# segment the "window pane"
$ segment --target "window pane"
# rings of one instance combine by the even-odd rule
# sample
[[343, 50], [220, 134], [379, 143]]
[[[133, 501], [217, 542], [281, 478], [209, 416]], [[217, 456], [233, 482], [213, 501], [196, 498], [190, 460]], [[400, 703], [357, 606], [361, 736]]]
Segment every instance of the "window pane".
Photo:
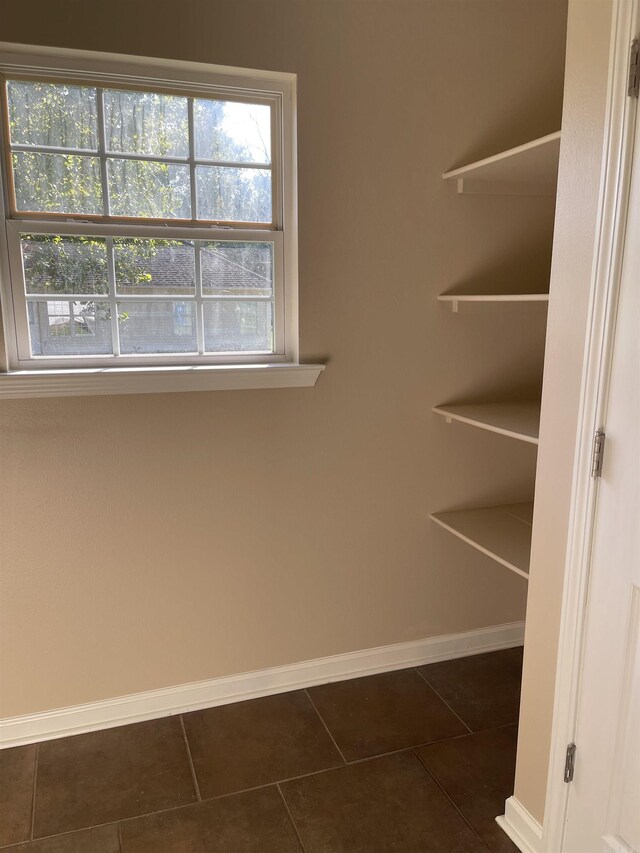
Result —
[[114, 256], [116, 287], [118, 293], [144, 295], [148, 294], [171, 295], [195, 292], [195, 261], [193, 244], [186, 241], [154, 239], [119, 239], [114, 239]]
[[207, 352], [273, 351], [273, 337], [272, 304], [266, 301], [260, 302], [226, 300], [208, 301], [203, 304], [204, 314], [204, 328], [205, 348]]
[[21, 234], [21, 244], [26, 290], [27, 294], [108, 294], [108, 280], [106, 242], [103, 238]]
[[118, 316], [121, 354], [150, 354], [196, 352], [197, 348], [195, 313], [195, 303], [184, 301], [158, 301], [140, 302], [136, 301], [118, 304]]
[[8, 94], [11, 143], [97, 150], [96, 88], [38, 82], [8, 81]]
[[196, 171], [198, 210], [198, 218], [220, 221], [270, 223], [272, 219], [271, 180], [271, 171], [249, 168], [197, 166]]
[[166, 156], [188, 156], [189, 142], [187, 99], [179, 97], [147, 92], [117, 91], [104, 91], [104, 109], [107, 151]]
[[107, 161], [109, 189], [111, 215], [158, 218], [190, 218], [190, 188], [189, 167], [155, 162], [111, 159]]
[[16, 206], [19, 211], [71, 213], [76, 214], [99, 214], [103, 213], [99, 161], [96, 157], [86, 156], [15, 152], [13, 158]]
[[271, 296], [273, 285], [273, 244], [268, 242], [260, 243], [234, 241], [230, 242], [215, 241], [202, 244], [200, 260], [203, 294], [228, 295], [240, 295]]
[[37, 300], [28, 302], [29, 329], [32, 355], [52, 356], [75, 355], [112, 354], [112, 348], [110, 307], [108, 303], [87, 301], [45, 300]]
[[196, 158], [230, 162], [242, 162], [271, 163], [271, 127], [270, 118], [271, 110], [269, 106], [208, 99], [194, 99], [195, 148]]

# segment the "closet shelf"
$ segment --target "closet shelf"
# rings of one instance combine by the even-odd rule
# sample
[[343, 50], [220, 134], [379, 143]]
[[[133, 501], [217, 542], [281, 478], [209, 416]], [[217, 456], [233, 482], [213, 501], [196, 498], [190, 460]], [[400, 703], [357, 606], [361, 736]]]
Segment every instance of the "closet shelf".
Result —
[[529, 569], [533, 507], [533, 503], [518, 503], [505, 505], [436, 513], [430, 515], [430, 519], [460, 539], [522, 577], [528, 578]]
[[540, 403], [487, 403], [465, 404], [445, 404], [433, 407], [432, 412], [446, 418], [447, 422], [458, 421], [479, 428], [517, 439], [528, 443], [537, 444], [538, 440], [540, 413]]
[[456, 180], [458, 193], [543, 196], [554, 197], [556, 192], [560, 139], [560, 131], [551, 134], [443, 174], [443, 180]]
[[488, 293], [484, 294], [444, 293], [437, 296], [438, 301], [444, 302], [450, 304], [453, 312], [458, 312], [459, 303], [474, 304], [526, 304], [530, 303], [547, 304], [549, 300], [549, 293], [543, 293], [495, 294]]

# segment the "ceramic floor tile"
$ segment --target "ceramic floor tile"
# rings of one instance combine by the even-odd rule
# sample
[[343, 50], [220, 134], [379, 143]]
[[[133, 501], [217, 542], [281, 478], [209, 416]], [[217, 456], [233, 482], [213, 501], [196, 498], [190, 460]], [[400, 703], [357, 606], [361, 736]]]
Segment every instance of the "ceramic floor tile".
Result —
[[419, 671], [424, 677], [467, 724], [474, 731], [518, 722], [522, 665], [522, 648], [515, 648], [422, 666]]
[[277, 787], [273, 786], [249, 792], [227, 796], [153, 816], [124, 822], [121, 826], [123, 853], [302, 853], [298, 840]]
[[38, 838], [145, 814], [191, 802], [196, 799], [185, 743], [179, 718], [170, 717], [47, 742], [40, 745], [36, 790], [34, 837]]
[[517, 739], [517, 730], [515, 726], [483, 731], [459, 738], [428, 745], [417, 750], [418, 755], [467, 820], [494, 853], [517, 853], [517, 848], [495, 822], [495, 817], [504, 813], [505, 800], [513, 794]]
[[184, 715], [184, 722], [201, 793], [203, 799], [255, 787], [342, 764], [342, 759], [304, 691], [303, 690], [231, 704]]
[[3, 850], [2, 853], [119, 853], [120, 849], [117, 824], [84, 830], [23, 844]]
[[352, 761], [466, 733], [467, 729], [444, 703], [414, 670], [409, 669], [314, 687], [309, 690], [309, 694], [346, 759]]
[[[185, 714], [183, 720], [203, 801], [197, 802], [180, 717], [167, 718], [43, 743], [38, 747], [33, 841], [29, 842], [36, 747], [0, 751], [0, 846], [13, 853], [290, 853], [301, 853], [298, 831], [306, 853], [500, 853], [517, 853], [495, 822], [513, 788], [516, 725], [518, 710], [522, 649], [513, 649], [347, 681]], [[280, 782], [291, 816], [274, 783]], [[350, 763], [346, 766], [333, 740]]]
[[282, 784], [282, 790], [299, 833], [306, 853], [459, 853], [486, 853], [486, 848], [467, 825], [412, 752], [404, 752], [358, 763]]
[[0, 846], [22, 842], [30, 837], [36, 746], [30, 746], [11, 748], [0, 751]]

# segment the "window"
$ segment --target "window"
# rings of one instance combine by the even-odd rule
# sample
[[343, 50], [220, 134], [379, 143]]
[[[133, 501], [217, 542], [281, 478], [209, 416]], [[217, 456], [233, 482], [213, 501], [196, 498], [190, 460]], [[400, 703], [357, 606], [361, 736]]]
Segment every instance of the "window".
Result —
[[159, 68], [129, 56], [121, 63], [81, 51], [70, 62], [65, 51], [65, 62], [29, 55], [17, 63], [1, 55], [6, 219], [6, 254], [3, 313], [10, 371], [41, 372], [67, 369], [180, 367], [214, 365], [293, 365], [297, 361], [295, 208], [294, 85], [292, 75], [266, 74], [175, 63]]

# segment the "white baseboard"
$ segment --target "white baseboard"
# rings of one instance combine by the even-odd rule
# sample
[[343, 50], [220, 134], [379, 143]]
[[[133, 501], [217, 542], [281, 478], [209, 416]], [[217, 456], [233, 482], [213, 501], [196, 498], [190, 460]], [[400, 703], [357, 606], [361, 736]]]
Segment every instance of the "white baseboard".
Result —
[[513, 795], [505, 802], [505, 814], [496, 818], [498, 824], [509, 837], [522, 853], [542, 853], [542, 826]]
[[22, 745], [176, 714], [347, 679], [523, 645], [524, 622], [517, 622], [437, 637], [327, 657], [284, 666], [176, 686], [50, 711], [0, 720], [0, 748]]

